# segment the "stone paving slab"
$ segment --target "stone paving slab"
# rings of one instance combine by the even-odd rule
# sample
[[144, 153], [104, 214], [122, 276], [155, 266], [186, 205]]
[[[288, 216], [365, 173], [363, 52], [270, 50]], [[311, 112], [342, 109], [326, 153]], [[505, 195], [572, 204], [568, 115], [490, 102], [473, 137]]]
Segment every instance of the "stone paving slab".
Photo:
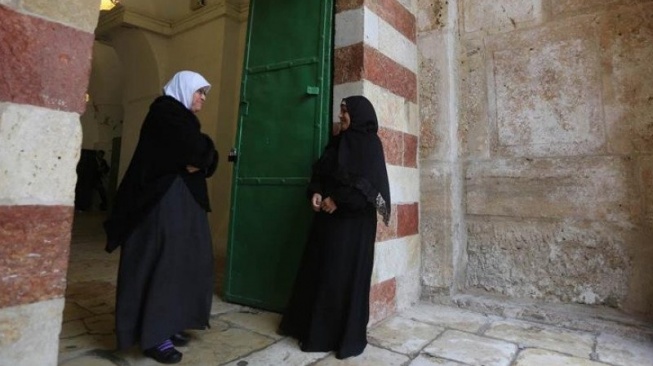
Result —
[[284, 338], [277, 334], [277, 329], [281, 319], [280, 314], [253, 310], [243, 311], [233, 312], [220, 315], [220, 320], [228, 322], [240, 327], [253, 331], [277, 340]]
[[63, 315], [63, 321], [66, 322], [76, 320], [83, 319], [94, 314], [82, 307], [73, 301], [67, 300], [65, 304]]
[[116, 366], [116, 364], [112, 361], [92, 356], [84, 356], [77, 358], [60, 364], [60, 366]]
[[466, 366], [466, 364], [461, 363], [430, 356], [425, 354], [423, 354], [414, 359], [408, 366]]
[[508, 366], [516, 354], [518, 349], [515, 344], [503, 341], [491, 339], [472, 334], [454, 330], [447, 330], [443, 334], [424, 349], [424, 353], [429, 355], [457, 361], [473, 365], [496, 366]]
[[478, 331], [480, 328], [488, 323], [489, 318], [485, 315], [455, 308], [421, 303], [399, 314], [400, 316], [418, 321], [435, 325], [464, 331], [473, 333]]
[[115, 316], [112, 314], [104, 314], [85, 318], [83, 321], [85, 325], [89, 330], [89, 334], [104, 334], [109, 335], [114, 334], [115, 324]]
[[82, 320], [73, 320], [75, 321], [70, 321], [62, 323], [62, 329], [60, 334], [60, 338], [64, 339], [65, 338], [71, 338], [82, 335], [86, 334], [88, 331]]
[[409, 357], [370, 345], [368, 345], [363, 354], [343, 360], [337, 360], [333, 354], [324, 359], [314, 364], [316, 366], [381, 366], [402, 366], [406, 364], [410, 361]]
[[632, 340], [609, 334], [603, 334], [598, 337], [597, 343], [596, 352], [600, 361], [620, 366], [653, 366], [653, 341], [645, 342]]
[[526, 349], [519, 354], [514, 366], [607, 366], [603, 363], [595, 362], [590, 360], [577, 357], [573, 357], [550, 351], [538, 349]]
[[244, 306], [228, 303], [221, 300], [218, 296], [214, 295], [212, 301], [212, 305], [210, 313], [212, 317], [213, 316], [227, 313], [237, 311], [241, 311], [251, 309]]
[[296, 341], [288, 338], [286, 338], [264, 349], [233, 361], [227, 364], [227, 366], [278, 366], [300, 366], [309, 365], [327, 356], [329, 353], [306, 353], [301, 351], [298, 346]]
[[59, 360], [62, 361], [71, 359], [87, 352], [90, 350], [96, 350], [111, 351], [116, 348], [116, 344], [115, 335], [91, 335], [87, 333], [76, 337], [64, 339], [60, 339], [59, 344]]
[[584, 358], [589, 358], [594, 344], [595, 335], [584, 332], [577, 332], [528, 322], [513, 320], [494, 321], [484, 335], [513, 342], [519, 345], [520, 348], [532, 347], [546, 349]]
[[417, 355], [421, 349], [432, 341], [445, 330], [444, 328], [428, 324], [397, 316], [381, 323], [376, 326], [368, 332], [368, 341], [383, 348], [389, 349], [393, 351], [411, 356]]

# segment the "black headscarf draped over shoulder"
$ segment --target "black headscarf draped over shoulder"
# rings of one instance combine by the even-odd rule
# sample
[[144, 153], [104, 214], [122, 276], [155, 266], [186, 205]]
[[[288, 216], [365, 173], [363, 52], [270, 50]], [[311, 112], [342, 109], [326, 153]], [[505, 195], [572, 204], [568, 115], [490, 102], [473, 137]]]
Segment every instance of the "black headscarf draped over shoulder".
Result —
[[[135, 228], [157, 204], [178, 176], [182, 178], [199, 205], [207, 211], [211, 211], [206, 183], [206, 178], [211, 176], [217, 168], [218, 156], [212, 140], [201, 132], [200, 123], [195, 114], [172, 96], [159, 96], [152, 104], [141, 128], [138, 144], [128, 168], [115, 196], [112, 212], [104, 224], [107, 237], [106, 251], [111, 252], [124, 243]], [[188, 164], [196, 167], [201, 170], [192, 174], [186, 170]]]
[[350, 126], [332, 139], [321, 158], [316, 164], [314, 168], [331, 175], [343, 183], [355, 187], [365, 195], [368, 201], [374, 205], [382, 216], [384, 223], [388, 225], [391, 208], [391, 198], [383, 148], [381, 141], [377, 134], [378, 128], [378, 121], [374, 108], [369, 100], [362, 96], [352, 96], [342, 100], [346, 106], [351, 122]]

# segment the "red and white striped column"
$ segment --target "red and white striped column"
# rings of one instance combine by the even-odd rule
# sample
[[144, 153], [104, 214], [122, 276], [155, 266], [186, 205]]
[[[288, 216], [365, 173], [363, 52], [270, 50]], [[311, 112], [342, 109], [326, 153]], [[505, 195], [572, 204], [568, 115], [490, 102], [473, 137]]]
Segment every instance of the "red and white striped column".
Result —
[[27, 0], [20, 2], [0, 2], [0, 29], [0, 325], [0, 354], [4, 365], [56, 365], [65, 289], [73, 211], [76, 170], [82, 134], [79, 118], [85, 107], [85, 95], [91, 64], [91, 54], [99, 2], [53, 2]]
[[334, 116], [338, 114], [339, 102], [342, 98], [352, 95], [364, 95], [374, 104], [378, 116], [380, 127], [379, 133], [384, 145], [393, 203], [390, 227], [379, 224], [370, 302], [371, 323], [381, 320], [398, 310], [408, 307], [419, 298], [420, 245], [419, 226], [419, 204], [420, 196], [417, 152], [419, 129], [419, 114], [417, 102], [417, 69], [416, 22], [414, 10], [407, 7], [406, 1], [392, 0], [336, 0], [334, 59]]

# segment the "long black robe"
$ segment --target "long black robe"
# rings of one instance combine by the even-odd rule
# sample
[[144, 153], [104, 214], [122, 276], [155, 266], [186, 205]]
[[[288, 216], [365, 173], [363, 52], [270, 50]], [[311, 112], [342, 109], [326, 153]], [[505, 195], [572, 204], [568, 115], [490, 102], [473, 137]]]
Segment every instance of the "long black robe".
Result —
[[[142, 126], [138, 144], [129, 167], [117, 192], [113, 210], [105, 224], [108, 239], [106, 249], [110, 252], [121, 246], [121, 253], [116, 303], [116, 331], [119, 348], [124, 349], [138, 342], [145, 349], [155, 346], [180, 330], [193, 328], [198, 329], [208, 326], [213, 284], [213, 263], [212, 246], [206, 212], [210, 210], [206, 182], [206, 178], [212, 175], [217, 165], [217, 152], [210, 138], [201, 133], [199, 122], [194, 114], [174, 98], [162, 95], [153, 102]], [[201, 170], [191, 174], [186, 169], [187, 164], [197, 167]]]
[[377, 209], [387, 223], [390, 206], [389, 188], [382, 146], [376, 133], [378, 126], [373, 108], [367, 99], [360, 97], [351, 97], [346, 99], [352, 123], [349, 129], [332, 139], [319, 161], [314, 165], [312, 179], [308, 190], [309, 196], [319, 192], [324, 198], [331, 197], [338, 207], [331, 215], [322, 211], [315, 214], [292, 294], [279, 328], [280, 333], [298, 338], [302, 351], [313, 352], [334, 351], [339, 359], [355, 356], [362, 353], [367, 344], [366, 331], [369, 318], [369, 295], [374, 255], [374, 247], [377, 223]]

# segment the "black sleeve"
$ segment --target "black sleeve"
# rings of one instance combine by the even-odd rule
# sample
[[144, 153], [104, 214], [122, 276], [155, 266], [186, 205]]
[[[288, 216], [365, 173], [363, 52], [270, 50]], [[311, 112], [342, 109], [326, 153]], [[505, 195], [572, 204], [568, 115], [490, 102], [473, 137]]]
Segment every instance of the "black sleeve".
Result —
[[315, 194], [316, 193], [323, 194], [323, 190], [320, 176], [314, 172], [313, 172], [312, 176], [307, 188], [307, 192], [306, 193], [308, 198], [311, 199], [314, 193]]
[[214, 149], [212, 152], [210, 159], [211, 161], [207, 168], [204, 171], [205, 175], [207, 178], [212, 176], [216, 170], [219, 162], [219, 155], [218, 151]]
[[[215, 164], [217, 164], [217, 152], [212, 140], [206, 135], [202, 133], [199, 133], [188, 146], [187, 155], [186, 157], [187, 161], [186, 165], [192, 165], [208, 173], [209, 168]], [[212, 170], [216, 170], [214, 166]]]

